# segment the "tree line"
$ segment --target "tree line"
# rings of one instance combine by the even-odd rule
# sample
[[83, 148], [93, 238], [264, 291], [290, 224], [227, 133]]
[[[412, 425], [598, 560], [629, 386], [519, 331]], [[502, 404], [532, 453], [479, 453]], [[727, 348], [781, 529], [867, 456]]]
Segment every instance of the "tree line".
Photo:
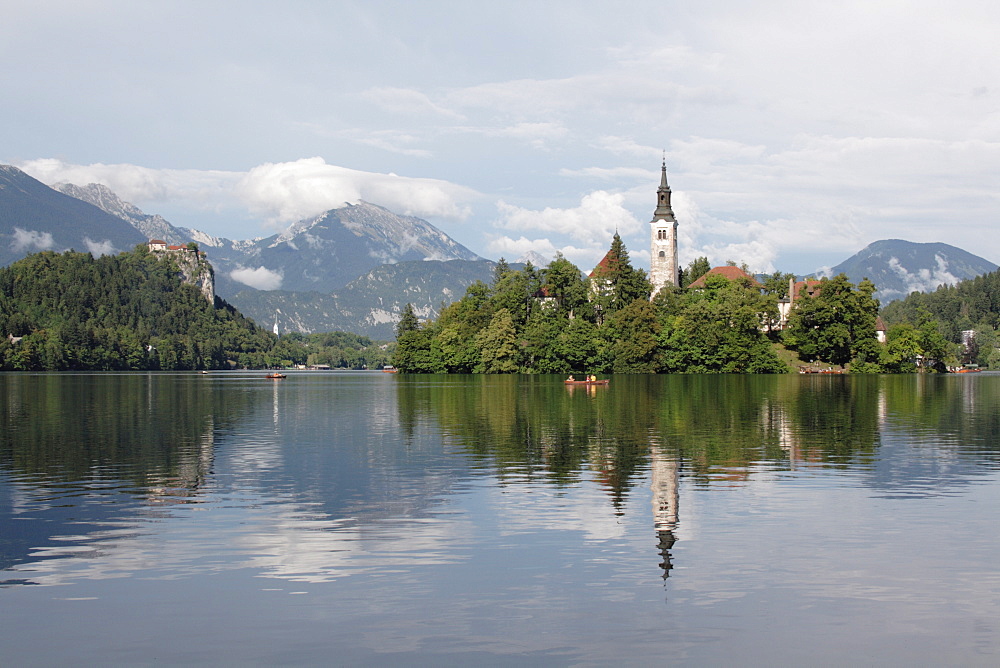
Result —
[[289, 335], [279, 338], [259, 327], [219, 297], [210, 304], [198, 289], [182, 280], [182, 273], [171, 257], [150, 253], [143, 243], [130, 252], [94, 258], [91, 254], [74, 252], [56, 253], [49, 251], [34, 254], [0, 269], [0, 370], [185, 370], [275, 367], [311, 363], [327, 363], [333, 367], [356, 368], [386, 363], [393, 348], [353, 334]]
[[[516, 272], [501, 260], [489, 285], [479, 281], [468, 288], [464, 297], [443, 309], [436, 320], [422, 323], [408, 304], [397, 327], [397, 346], [394, 363], [401, 371], [419, 373], [785, 373], [792, 369], [778, 354], [783, 347], [795, 351], [802, 360], [845, 365], [858, 372], [903, 371], [875, 337], [879, 305], [870, 280], [855, 286], [843, 275], [822, 281], [816, 295], [801, 298], [782, 329], [777, 301], [787, 296], [789, 274], [776, 273], [761, 284], [749, 278], [733, 280], [710, 273], [698, 289], [666, 287], [650, 299], [652, 287], [644, 271], [632, 267], [626, 248], [616, 233], [609, 252], [590, 278], [560, 254], [544, 269], [528, 265]], [[685, 287], [709, 271], [707, 258], [697, 258], [679, 277]]]
[[[890, 331], [897, 329], [908, 338], [933, 337], [943, 354], [958, 359], [962, 362], [992, 369], [1000, 369], [1000, 337], [997, 332], [1000, 321], [1000, 270], [948, 285], [939, 286], [935, 291], [927, 293], [914, 292], [905, 298], [888, 304], [882, 314], [885, 321], [892, 324]], [[973, 332], [971, 337], [962, 333]]]

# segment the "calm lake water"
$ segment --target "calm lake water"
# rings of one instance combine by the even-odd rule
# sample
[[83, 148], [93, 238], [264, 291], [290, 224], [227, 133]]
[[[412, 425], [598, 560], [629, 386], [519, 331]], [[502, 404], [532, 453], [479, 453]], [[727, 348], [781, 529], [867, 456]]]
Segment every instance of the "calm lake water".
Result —
[[1000, 375], [866, 377], [616, 376], [608, 387], [567, 388], [555, 377], [400, 376], [387, 374], [301, 372], [275, 383], [257, 374], [0, 374], [0, 665], [122, 665], [997, 665], [1000, 661]]

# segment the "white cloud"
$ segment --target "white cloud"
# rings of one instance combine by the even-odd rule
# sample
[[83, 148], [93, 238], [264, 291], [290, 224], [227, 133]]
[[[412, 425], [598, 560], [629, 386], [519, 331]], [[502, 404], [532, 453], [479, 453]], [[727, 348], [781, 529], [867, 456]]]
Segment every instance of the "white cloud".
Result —
[[261, 290], [276, 290], [280, 289], [283, 279], [283, 275], [278, 272], [273, 271], [262, 266], [255, 268], [241, 268], [230, 272], [230, 278], [235, 281], [239, 282], [253, 288]]
[[462, 220], [470, 215], [469, 201], [479, 197], [472, 189], [436, 179], [403, 177], [355, 170], [328, 164], [320, 157], [281, 163], [266, 163], [244, 172], [154, 169], [125, 164], [107, 165], [103, 164], [75, 165], [56, 159], [40, 159], [19, 163], [22, 169], [45, 183], [67, 182], [82, 185], [101, 182], [125, 200], [142, 206], [157, 202], [182, 201], [192, 206], [220, 209], [240, 208], [266, 218], [273, 224], [285, 224], [316, 216], [324, 211], [363, 199], [404, 215]]
[[95, 256], [108, 255], [112, 255], [118, 252], [110, 240], [100, 241], [94, 241], [86, 237], [84, 239], [84, 243], [88, 251]]
[[95, 163], [87, 165], [70, 164], [58, 159], [45, 158], [21, 162], [18, 166], [28, 174], [47, 184], [65, 182], [81, 185], [96, 183], [105, 185], [126, 201], [134, 203], [163, 202], [181, 199], [209, 208], [225, 206], [231, 198], [232, 188], [242, 175], [238, 173], [214, 170], [155, 169], [129, 164], [111, 164]]
[[487, 137], [505, 139], [512, 139], [531, 146], [537, 149], [545, 149], [553, 142], [563, 139], [569, 135], [569, 129], [559, 123], [549, 122], [521, 122], [513, 125], [498, 127], [466, 127], [460, 129], [465, 132], [480, 134]]
[[385, 130], [363, 131], [354, 129], [337, 133], [336, 136], [348, 139], [357, 143], [376, 148], [392, 153], [407, 156], [423, 158], [429, 158], [434, 155], [430, 150], [412, 147], [412, 145], [419, 143], [422, 139], [415, 135], [392, 130]]
[[623, 207], [624, 194], [595, 191], [581, 198], [580, 206], [571, 209], [547, 208], [541, 211], [531, 210], [507, 204], [502, 201], [496, 202], [500, 216], [496, 226], [506, 229], [525, 230], [562, 234], [574, 239], [595, 245], [607, 244], [617, 229], [623, 234], [641, 229], [639, 222], [630, 211]]
[[487, 249], [491, 257], [499, 258], [503, 257], [510, 261], [534, 253], [547, 258], [553, 258], [558, 252], [579, 267], [584, 273], [588, 273], [597, 264], [607, 251], [610, 246], [610, 237], [607, 241], [606, 248], [597, 246], [585, 248], [578, 247], [571, 244], [558, 246], [547, 238], [535, 239], [529, 239], [523, 236], [516, 239], [506, 236], [497, 236], [491, 238], [487, 245]]
[[52, 249], [54, 241], [50, 232], [42, 232], [15, 227], [12, 236], [13, 237], [10, 246], [11, 250], [17, 253], [25, 251], [39, 251]]
[[921, 269], [915, 273], [908, 270], [894, 257], [890, 258], [888, 262], [890, 269], [905, 282], [906, 288], [903, 295], [916, 291], [927, 292], [932, 291], [941, 285], [954, 285], [961, 280], [948, 271], [948, 262], [939, 254], [935, 255], [936, 267], [932, 269]]
[[[543, 8], [525, 22], [523, 12], [502, 7], [489, 15], [489, 32], [471, 10], [399, 6], [390, 14], [362, 5], [352, 8], [352, 31], [340, 31], [336, 41], [317, 38], [343, 21], [335, 9], [312, 14], [307, 25], [268, 10], [246, 10], [242, 19], [255, 26], [254, 31], [224, 31], [232, 15], [209, 11], [194, 29], [169, 16], [161, 36], [145, 40], [142, 55], [124, 54], [125, 43], [105, 38], [108, 49], [86, 49], [81, 35], [113, 37], [134, 19], [132, 8], [117, 4], [112, 23], [75, 11], [18, 10], [25, 15], [5, 46], [10, 54], [36, 53], [36, 65], [6, 79], [1, 122], [22, 129], [3, 149], [12, 158], [38, 155], [107, 156], [144, 164], [217, 164], [242, 171], [148, 169], [126, 164], [63, 165], [30, 160], [28, 171], [44, 180], [105, 183], [125, 199], [159, 214], [162, 202], [213, 213], [219, 225], [234, 225], [234, 211], [267, 217], [273, 225], [308, 216], [357, 198], [378, 203], [400, 213], [483, 223], [483, 235], [474, 237], [469, 224], [461, 242], [481, 251], [495, 230], [490, 207], [500, 196], [511, 208], [501, 215], [500, 228], [551, 239], [552, 245], [598, 246], [598, 240], [570, 237], [552, 220], [569, 219], [581, 193], [603, 189], [627, 194], [623, 204], [643, 221], [649, 214], [664, 148], [676, 202], [685, 196], [707, 214], [684, 220], [678, 202], [683, 247], [736, 251], [742, 249], [764, 261], [763, 243], [776, 252], [775, 263], [816, 255], [815, 264], [835, 263], [877, 238], [947, 241], [998, 260], [1000, 244], [991, 233], [1000, 201], [1000, 60], [995, 57], [1000, 5], [968, 0], [949, 2], [729, 3], [691, 5], [683, 13], [664, 3], [633, 2], [605, 12], [575, 12], [568, 25], [564, 10]], [[277, 156], [330, 155], [342, 168], [307, 161], [266, 163], [251, 174], [244, 169]], [[114, 82], [157, 80], [158, 103], [152, 104]], [[506, 215], [548, 224], [536, 233], [505, 228]], [[407, 180], [384, 171], [432, 176]], [[606, 226], [593, 224], [595, 237], [607, 238]], [[227, 34], [225, 50], [210, 35]], [[34, 114], [40, 121], [27, 125], [19, 121]], [[189, 46], [177, 57], [177, 39]]]
[[430, 113], [461, 121], [464, 117], [458, 113], [435, 103], [425, 94], [415, 90], [392, 87], [376, 87], [366, 90], [361, 94], [363, 98], [372, 102], [384, 110], [396, 113], [408, 114], [421, 113]]
[[322, 158], [317, 157], [282, 163], [267, 163], [251, 169], [238, 184], [237, 191], [241, 198], [255, 213], [267, 216], [273, 221], [287, 223], [311, 217], [330, 209], [362, 200], [376, 203], [400, 214], [462, 219], [469, 215], [468, 206], [459, 202], [474, 196], [471, 190], [439, 180], [401, 177], [391, 174], [375, 174], [327, 164]]

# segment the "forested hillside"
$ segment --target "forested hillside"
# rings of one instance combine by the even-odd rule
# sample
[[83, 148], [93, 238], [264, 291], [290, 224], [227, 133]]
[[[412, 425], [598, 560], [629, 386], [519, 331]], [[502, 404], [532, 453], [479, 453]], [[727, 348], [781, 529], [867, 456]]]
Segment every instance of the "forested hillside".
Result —
[[652, 302], [645, 272], [633, 268], [621, 239], [616, 234], [610, 250], [593, 279], [585, 279], [575, 265], [560, 256], [542, 270], [529, 265], [519, 272], [500, 262], [491, 284], [475, 283], [461, 300], [445, 308], [435, 322], [419, 323], [412, 309], [407, 309], [398, 327], [395, 363], [403, 372], [546, 373], [654, 373], [658, 372], [743, 373], [785, 372], [789, 369], [777, 357], [767, 335], [760, 329], [762, 315], [776, 316], [776, 296], [762, 294], [758, 288], [719, 277], [701, 290], [661, 292]]
[[177, 265], [169, 258], [149, 253], [143, 243], [131, 252], [94, 258], [90, 253], [36, 253], [0, 270], [0, 366], [5, 369], [36, 370], [212, 369], [269, 366], [289, 355], [276, 347], [277, 340], [220, 299], [211, 305], [197, 288], [182, 281]]
[[1000, 369], [1000, 339], [996, 330], [1000, 322], [1000, 270], [960, 282], [953, 286], [942, 286], [932, 293], [913, 293], [904, 299], [892, 303], [883, 308], [882, 317], [887, 323], [895, 325], [913, 325], [934, 321], [941, 335], [950, 342], [957, 344], [963, 341], [963, 331], [975, 331], [975, 336], [965, 352], [964, 361]]

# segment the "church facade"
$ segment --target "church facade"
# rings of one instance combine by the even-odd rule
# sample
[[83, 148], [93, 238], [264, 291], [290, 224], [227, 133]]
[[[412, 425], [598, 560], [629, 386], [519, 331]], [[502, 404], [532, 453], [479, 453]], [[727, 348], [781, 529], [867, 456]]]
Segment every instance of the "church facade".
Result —
[[679, 266], [677, 246], [677, 222], [671, 207], [671, 191], [668, 184], [664, 159], [661, 169], [661, 182], [657, 191], [658, 201], [651, 222], [650, 270], [649, 279], [653, 287], [653, 295], [667, 285], [679, 287]]

